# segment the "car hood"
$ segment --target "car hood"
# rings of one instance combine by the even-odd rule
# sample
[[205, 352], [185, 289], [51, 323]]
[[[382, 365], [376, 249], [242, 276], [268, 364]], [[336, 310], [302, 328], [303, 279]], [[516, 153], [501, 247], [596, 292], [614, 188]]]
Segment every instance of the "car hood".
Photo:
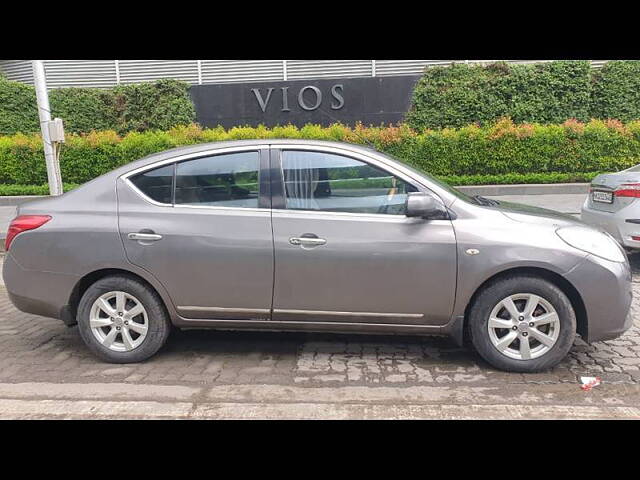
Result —
[[575, 225], [586, 225], [576, 217], [571, 215], [548, 209], [510, 202], [501, 201], [498, 205], [491, 207], [503, 213], [508, 218], [515, 221], [530, 223], [549, 224], [557, 224], [558, 226]]

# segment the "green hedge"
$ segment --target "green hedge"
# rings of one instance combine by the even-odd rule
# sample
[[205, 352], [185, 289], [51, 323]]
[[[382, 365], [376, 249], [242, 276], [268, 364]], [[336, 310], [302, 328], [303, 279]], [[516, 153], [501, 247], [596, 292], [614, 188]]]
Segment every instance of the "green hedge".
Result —
[[604, 65], [601, 70], [595, 72], [593, 78], [593, 95], [591, 115], [596, 118], [616, 118], [622, 121], [630, 121], [640, 118], [640, 61], [612, 61]]
[[[11, 196], [34, 195], [49, 195], [49, 188], [48, 184], [38, 185], [32, 185], [0, 184], [0, 196]], [[65, 183], [62, 188], [65, 192], [77, 187], [79, 185]]]
[[[177, 125], [186, 125], [195, 121], [195, 110], [189, 94], [189, 84], [178, 80], [164, 79], [152, 83], [123, 85], [109, 89], [87, 88], [67, 88], [51, 90], [49, 95], [52, 115], [62, 117], [66, 132], [75, 133], [89, 132], [93, 130], [113, 130], [121, 134], [131, 131], [141, 131], [149, 129], [168, 129]], [[40, 131], [34, 87], [0, 77], [0, 136], [18, 133], [34, 133]]]
[[500, 62], [486, 66], [457, 64], [447, 67], [428, 67], [414, 89], [411, 109], [407, 116], [407, 121], [411, 127], [418, 129], [426, 128], [459, 127], [476, 122], [483, 124], [508, 116], [516, 122], [560, 123], [571, 118], [586, 121], [590, 118], [614, 118], [626, 121], [640, 119], [640, 61], [610, 61], [601, 69], [592, 68], [588, 61], [555, 61], [547, 63], [520, 65]]
[[36, 100], [35, 91], [33, 87], [19, 82], [10, 81], [0, 75], [0, 134], [11, 134], [19, 132], [36, 132], [40, 129]]
[[[394, 127], [351, 128], [340, 125], [325, 127], [310, 125], [300, 128], [292, 126], [270, 128], [257, 127], [201, 129], [196, 125], [176, 127], [167, 131], [132, 132], [122, 137], [112, 131], [94, 132], [87, 135], [69, 135], [61, 153], [60, 161], [63, 180], [70, 183], [83, 183], [116, 167], [149, 154], [181, 145], [214, 141], [261, 138], [303, 138], [364, 143], [364, 138], [380, 149], [423, 171], [439, 177], [468, 176], [511, 176], [517, 183], [522, 179], [516, 175], [543, 174], [563, 174], [561, 182], [572, 176], [619, 170], [640, 163], [640, 122], [621, 123], [615, 120], [593, 120], [586, 124], [574, 121], [553, 125], [523, 124], [518, 126], [507, 118], [483, 127], [472, 125], [458, 129], [426, 130], [419, 133], [406, 126]], [[46, 181], [46, 171], [42, 146], [39, 135], [19, 135], [0, 137], [0, 184], [43, 185]]]

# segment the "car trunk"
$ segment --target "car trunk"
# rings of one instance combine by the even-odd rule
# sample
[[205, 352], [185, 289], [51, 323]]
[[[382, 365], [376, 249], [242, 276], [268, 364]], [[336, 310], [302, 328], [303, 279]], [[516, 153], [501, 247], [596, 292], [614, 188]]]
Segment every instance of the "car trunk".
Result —
[[[628, 206], [638, 199], [634, 197], [615, 196], [615, 190], [623, 184], [640, 184], [640, 172], [622, 172], [599, 175], [592, 180], [588, 203], [590, 209], [614, 213]], [[594, 198], [599, 198], [602, 200], [612, 199], [612, 203], [594, 200]]]

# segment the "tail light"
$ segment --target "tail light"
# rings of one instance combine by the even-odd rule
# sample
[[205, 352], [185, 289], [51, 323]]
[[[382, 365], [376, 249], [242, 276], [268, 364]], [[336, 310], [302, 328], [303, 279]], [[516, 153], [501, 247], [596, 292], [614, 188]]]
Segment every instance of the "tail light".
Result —
[[11, 244], [16, 235], [25, 231], [36, 229], [49, 221], [52, 217], [48, 215], [22, 215], [13, 219], [8, 230], [5, 241], [5, 250], [8, 251]]
[[640, 183], [634, 183], [630, 184], [621, 184], [614, 192], [615, 197], [627, 197], [640, 198]]

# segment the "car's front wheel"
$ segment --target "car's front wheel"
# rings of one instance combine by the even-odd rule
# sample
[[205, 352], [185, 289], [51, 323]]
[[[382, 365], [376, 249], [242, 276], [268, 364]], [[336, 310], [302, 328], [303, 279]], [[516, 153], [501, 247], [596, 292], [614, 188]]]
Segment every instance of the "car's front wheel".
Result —
[[561, 289], [547, 280], [533, 275], [509, 275], [497, 280], [483, 289], [476, 298], [469, 312], [469, 331], [473, 345], [481, 356], [492, 365], [503, 370], [522, 372], [536, 372], [554, 367], [567, 355], [574, 341], [576, 329], [576, 318], [571, 302]]
[[157, 352], [165, 344], [171, 329], [170, 320], [162, 302], [156, 292], [135, 278], [123, 275], [115, 275], [100, 279], [87, 289], [81, 299], [78, 308], [77, 319], [80, 335], [89, 349], [100, 358], [110, 363], [133, 363], [143, 361]]

